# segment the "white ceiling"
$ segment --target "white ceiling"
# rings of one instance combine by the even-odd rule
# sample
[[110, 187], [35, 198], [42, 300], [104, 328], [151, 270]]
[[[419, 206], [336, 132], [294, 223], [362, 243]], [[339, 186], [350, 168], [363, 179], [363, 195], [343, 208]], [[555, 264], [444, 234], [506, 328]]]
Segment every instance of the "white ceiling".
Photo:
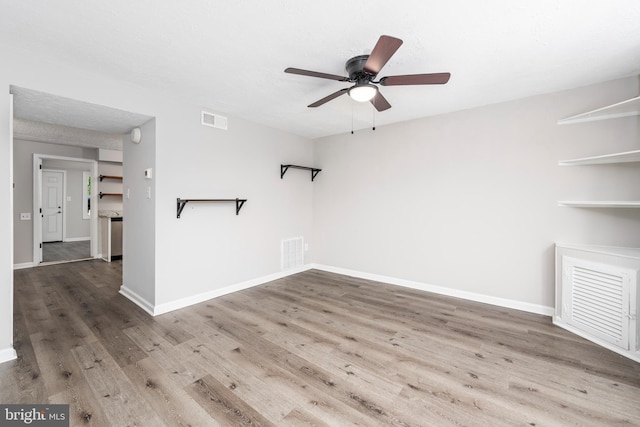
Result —
[[[311, 138], [346, 132], [372, 126], [374, 119], [377, 126], [534, 95], [558, 91], [640, 73], [640, 1], [636, 0], [520, 0], [459, 0], [437, 1], [418, 0], [370, 1], [236, 0], [232, 1], [198, 0], [180, 1], [136, 0], [38, 0], [22, 1], [0, 0], [0, 42], [35, 54], [53, 55], [77, 66], [143, 86], [173, 93], [218, 113], [239, 117]], [[449, 71], [453, 75], [447, 85], [439, 86], [382, 87], [381, 91], [393, 107], [375, 115], [371, 104], [357, 104], [345, 95], [313, 110], [305, 106], [347, 85], [340, 82], [283, 73], [286, 66], [344, 75], [344, 62], [352, 56], [369, 53], [382, 33], [405, 41], [378, 76]]]

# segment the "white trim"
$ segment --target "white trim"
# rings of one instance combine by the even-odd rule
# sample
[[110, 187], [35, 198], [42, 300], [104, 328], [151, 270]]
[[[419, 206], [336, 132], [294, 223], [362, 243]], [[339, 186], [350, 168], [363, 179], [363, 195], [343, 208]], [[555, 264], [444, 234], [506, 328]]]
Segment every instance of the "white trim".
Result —
[[124, 285], [122, 285], [119, 292], [122, 295], [144, 310], [144, 311], [153, 316], [154, 315], [154, 308], [153, 304], [149, 302], [144, 298], [135, 292], [131, 290]]
[[5, 349], [0, 350], [0, 363], [2, 363], [17, 359], [17, 354], [14, 348], [7, 348]]
[[65, 237], [64, 242], [70, 242], [87, 241], [92, 239], [89, 237], [74, 237], [72, 238], [66, 238]]
[[312, 264], [312, 268], [324, 271], [395, 285], [434, 293], [498, 306], [548, 316], [554, 315], [554, 308], [520, 301], [496, 297], [429, 284], [374, 274], [361, 272], [342, 268], [316, 264]]
[[593, 335], [572, 326], [565, 322], [561, 317], [553, 316], [552, 319], [552, 323], [583, 338], [614, 352], [637, 362], [640, 362], [640, 352], [631, 350], [625, 350], [599, 338], [593, 336]]
[[[0, 320], [0, 328], [2, 328], [0, 335], [3, 335], [6, 326], [8, 329], [8, 342], [9, 348], [0, 350], [0, 363], [17, 358], [17, 354], [13, 348], [14, 342], [14, 287], [15, 285], [13, 272], [7, 271], [7, 276], [5, 280], [9, 287], [8, 292], [8, 300], [9, 308]], [[8, 201], [9, 213], [10, 211], [8, 228], [9, 232], [9, 237], [5, 243], [8, 247], [9, 256], [6, 261], [10, 266], [13, 261], [15, 256], [14, 249], [14, 194], [15, 190], [13, 184], [10, 187], [10, 196]], [[14, 170], [14, 131], [13, 127], [14, 117], [14, 101], [13, 94], [9, 94], [9, 110], [10, 114], [9, 121], [9, 172], [10, 182], [15, 183]], [[0, 345], [5, 345], [5, 343], [1, 343]]]
[[14, 264], [13, 267], [14, 270], [22, 269], [35, 267], [36, 265], [32, 262], [28, 262], [24, 263]]
[[[153, 308], [152, 313], [154, 316], [166, 313], [193, 305], [228, 294], [253, 287], [309, 270], [312, 268], [312, 265], [306, 265], [301, 267], [253, 279], [221, 288], [209, 291], [199, 294], [169, 302], [157, 305]], [[132, 301], [140, 306], [148, 312], [151, 312], [145, 308], [132, 299]], [[123, 293], [121, 287], [121, 294], [128, 296]]]

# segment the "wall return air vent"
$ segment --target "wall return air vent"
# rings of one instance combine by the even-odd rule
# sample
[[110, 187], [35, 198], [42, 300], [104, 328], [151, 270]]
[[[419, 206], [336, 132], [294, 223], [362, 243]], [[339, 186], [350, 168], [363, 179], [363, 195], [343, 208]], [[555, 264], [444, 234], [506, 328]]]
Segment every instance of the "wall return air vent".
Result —
[[228, 129], [227, 125], [228, 121], [227, 117], [222, 116], [205, 111], [201, 111], [201, 124], [205, 126], [213, 127], [219, 129], [227, 130]]
[[281, 270], [285, 271], [290, 269], [302, 267], [304, 264], [304, 248], [303, 237], [297, 237], [295, 238], [285, 239], [281, 241]]

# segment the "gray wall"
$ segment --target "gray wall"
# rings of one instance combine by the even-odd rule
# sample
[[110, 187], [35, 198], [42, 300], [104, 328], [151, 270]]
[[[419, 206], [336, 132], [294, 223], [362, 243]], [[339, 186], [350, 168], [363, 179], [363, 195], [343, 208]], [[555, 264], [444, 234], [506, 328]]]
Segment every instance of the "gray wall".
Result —
[[339, 135], [318, 140], [315, 146], [315, 163], [324, 170], [314, 186], [314, 261], [320, 264], [546, 307], [554, 306], [554, 241], [636, 247], [640, 244], [640, 209], [584, 209], [557, 207], [557, 200], [638, 200], [640, 196], [640, 168], [635, 164], [600, 166], [558, 167], [560, 160], [638, 149], [640, 118], [636, 117], [562, 126], [555, 124], [559, 119], [637, 96], [639, 87], [637, 78], [628, 78], [565, 92], [514, 101], [345, 135]]
[[[23, 140], [15, 140], [14, 147], [13, 163], [14, 171], [13, 182], [15, 186], [13, 192], [13, 231], [14, 235], [13, 244], [14, 257], [13, 264], [33, 263], [33, 153], [95, 160], [96, 156], [96, 150], [91, 148], [76, 147]], [[68, 208], [68, 213], [72, 215], [66, 219], [71, 223], [70, 237], [86, 237], [90, 236], [88, 220], [75, 220], [73, 214], [76, 210], [81, 216], [81, 208], [74, 208], [73, 203]], [[32, 212], [32, 221], [20, 221], [20, 212]], [[59, 163], [49, 163], [54, 169], [69, 167]], [[81, 192], [80, 195], [71, 194], [73, 200], [81, 201]], [[73, 179], [73, 174], [67, 174], [67, 179]], [[82, 173], [78, 171], [81, 180]], [[83, 224], [77, 225], [77, 221]]]

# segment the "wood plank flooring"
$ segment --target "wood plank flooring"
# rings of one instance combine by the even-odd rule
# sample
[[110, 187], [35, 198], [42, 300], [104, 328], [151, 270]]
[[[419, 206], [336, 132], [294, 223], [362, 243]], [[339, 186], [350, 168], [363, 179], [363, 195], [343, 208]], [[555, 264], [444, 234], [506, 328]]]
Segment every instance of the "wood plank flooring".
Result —
[[550, 318], [313, 270], [153, 318], [117, 293], [121, 284], [121, 262], [108, 263], [95, 260], [15, 270], [15, 345], [19, 359], [0, 365], [0, 403], [70, 403], [71, 425], [84, 426], [480, 426], [640, 426], [640, 365], [551, 325]]
[[86, 259], [91, 257], [90, 240], [84, 240], [86, 241], [64, 242], [47, 242], [43, 243], [43, 262], [53, 262]]

